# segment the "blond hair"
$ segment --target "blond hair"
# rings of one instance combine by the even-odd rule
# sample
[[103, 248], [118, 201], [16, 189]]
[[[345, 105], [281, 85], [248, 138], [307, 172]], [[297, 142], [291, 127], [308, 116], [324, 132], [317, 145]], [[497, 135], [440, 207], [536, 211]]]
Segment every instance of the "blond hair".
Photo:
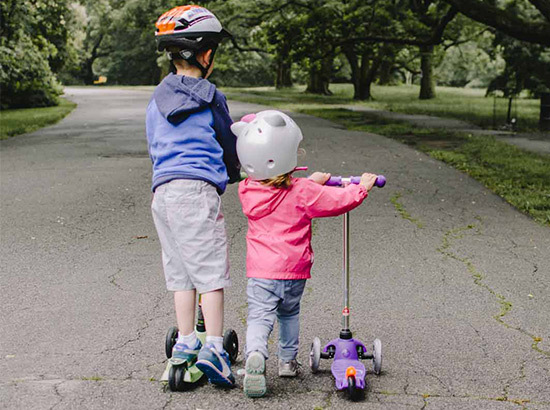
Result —
[[259, 182], [264, 185], [271, 186], [277, 188], [287, 188], [291, 186], [292, 184], [292, 170], [291, 172], [274, 177], [269, 179], [262, 180]]

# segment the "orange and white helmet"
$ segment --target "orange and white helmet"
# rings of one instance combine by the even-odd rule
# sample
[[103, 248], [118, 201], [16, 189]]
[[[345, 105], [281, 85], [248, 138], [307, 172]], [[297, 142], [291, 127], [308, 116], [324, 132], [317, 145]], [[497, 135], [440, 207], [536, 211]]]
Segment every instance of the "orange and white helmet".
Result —
[[225, 38], [231, 37], [230, 33], [224, 29], [215, 15], [205, 8], [200, 6], [192, 5], [186, 5], [173, 8], [160, 16], [155, 25], [156, 29], [155, 36], [158, 50], [163, 51], [170, 47], [178, 48], [180, 52], [173, 52], [169, 53], [169, 59], [183, 59], [200, 68], [204, 76], [205, 75], [213, 59], [213, 54], [209, 64], [206, 68], [196, 61], [196, 53], [206, 50], [212, 49], [214, 54], [219, 43]]

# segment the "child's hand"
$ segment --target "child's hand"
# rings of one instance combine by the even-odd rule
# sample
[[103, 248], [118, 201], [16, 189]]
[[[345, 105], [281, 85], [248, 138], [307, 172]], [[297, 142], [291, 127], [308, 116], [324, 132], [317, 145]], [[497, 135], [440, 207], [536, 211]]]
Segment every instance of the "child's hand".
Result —
[[364, 185], [368, 192], [372, 189], [377, 178], [377, 175], [369, 173], [363, 173], [361, 177], [360, 185]]
[[330, 173], [314, 172], [313, 174], [308, 177], [308, 178], [321, 185], [324, 185], [331, 175]]

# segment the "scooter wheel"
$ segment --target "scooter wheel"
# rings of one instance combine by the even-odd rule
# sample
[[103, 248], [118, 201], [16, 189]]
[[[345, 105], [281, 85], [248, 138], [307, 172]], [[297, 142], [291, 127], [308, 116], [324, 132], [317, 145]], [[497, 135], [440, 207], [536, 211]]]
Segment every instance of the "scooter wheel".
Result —
[[379, 339], [375, 339], [373, 343], [373, 361], [374, 373], [378, 375], [380, 374], [382, 367], [382, 345], [380, 340]]
[[186, 384], [184, 380], [185, 374], [187, 370], [187, 365], [180, 365], [178, 366], [171, 366], [168, 377], [168, 383], [170, 390], [175, 392], [178, 391], [182, 391], [186, 390]]
[[172, 350], [177, 341], [178, 335], [178, 328], [176, 327], [171, 327], [168, 331], [166, 336], [165, 345], [165, 350], [166, 356], [169, 360], [172, 356]]
[[233, 329], [229, 329], [224, 333], [223, 344], [224, 348], [228, 354], [231, 363], [234, 364], [237, 359], [239, 351], [239, 345], [237, 333]]
[[321, 343], [319, 338], [315, 337], [313, 340], [311, 347], [309, 358], [309, 362], [312, 373], [316, 373], [318, 371], [320, 362], [321, 352]]
[[353, 401], [357, 401], [359, 399], [360, 395], [360, 390], [357, 386], [356, 384], [356, 380], [354, 376], [348, 376], [348, 385], [347, 390], [348, 398]]

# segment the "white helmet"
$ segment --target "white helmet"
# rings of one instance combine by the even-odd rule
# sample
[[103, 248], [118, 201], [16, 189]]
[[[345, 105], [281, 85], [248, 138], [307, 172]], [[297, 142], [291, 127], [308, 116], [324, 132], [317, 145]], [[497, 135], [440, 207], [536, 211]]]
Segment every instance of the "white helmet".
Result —
[[303, 137], [300, 129], [288, 115], [276, 110], [267, 110], [254, 114], [250, 114], [231, 125], [231, 130], [237, 137], [237, 152], [241, 165], [249, 176], [255, 180], [262, 180], [271, 178], [291, 172], [296, 168], [298, 147]]

